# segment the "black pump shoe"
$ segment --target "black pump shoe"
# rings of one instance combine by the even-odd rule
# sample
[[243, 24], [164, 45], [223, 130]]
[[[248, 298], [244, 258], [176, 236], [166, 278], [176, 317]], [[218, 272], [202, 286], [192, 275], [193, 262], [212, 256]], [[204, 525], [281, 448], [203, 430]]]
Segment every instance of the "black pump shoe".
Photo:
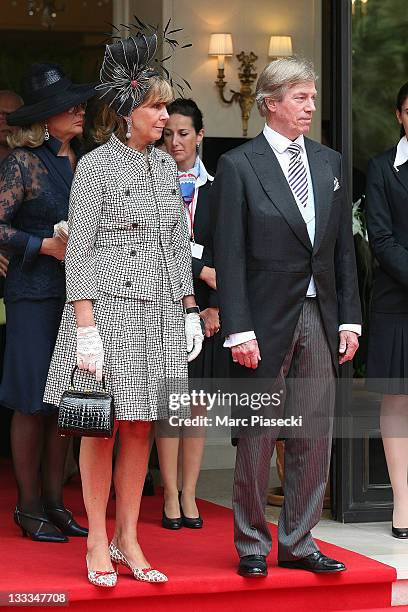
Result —
[[162, 526], [167, 529], [176, 530], [180, 529], [182, 526], [182, 518], [181, 516], [176, 518], [169, 518], [165, 513], [164, 503], [163, 505], [162, 516]]
[[[45, 515], [34, 515], [29, 513], [21, 512], [17, 506], [14, 513], [14, 521], [21, 529], [24, 537], [29, 537], [34, 541], [42, 542], [63, 543], [70, 541]], [[31, 522], [32, 521], [38, 522], [38, 528], [34, 531], [26, 525], [24, 524], [24, 520]], [[43, 525], [49, 525], [49, 531], [42, 531]]]
[[397, 538], [402, 539], [408, 539], [408, 527], [406, 528], [397, 528], [392, 525], [392, 535]]
[[70, 536], [87, 537], [88, 533], [88, 529], [79, 525], [73, 517], [72, 512], [67, 509], [63, 506], [45, 506], [44, 508], [47, 515], [51, 522], [59, 528], [63, 534]]
[[198, 517], [192, 518], [190, 517], [186, 517], [183, 511], [182, 505], [181, 502], [181, 493], [179, 493], [179, 499], [181, 514], [182, 522], [183, 526], [192, 529], [199, 529], [203, 527], [203, 520], [200, 515]]

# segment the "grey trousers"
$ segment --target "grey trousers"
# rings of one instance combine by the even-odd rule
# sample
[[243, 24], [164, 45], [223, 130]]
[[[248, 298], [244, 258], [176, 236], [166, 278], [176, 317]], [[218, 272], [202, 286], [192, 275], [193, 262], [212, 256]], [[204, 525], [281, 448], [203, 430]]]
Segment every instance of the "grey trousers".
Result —
[[[294, 560], [308, 555], [318, 550], [310, 532], [320, 519], [329, 469], [335, 396], [335, 375], [330, 352], [316, 299], [306, 298], [291, 344], [280, 371], [278, 387], [285, 390], [285, 400], [282, 407], [283, 416], [301, 415], [304, 426], [300, 431], [285, 432], [284, 481], [284, 502], [280, 515], [278, 529], [278, 560]], [[237, 448], [233, 490], [234, 540], [239, 556], [254, 554], [268, 555], [272, 544], [271, 535], [265, 516], [266, 499], [271, 458], [277, 437], [283, 434], [272, 428], [258, 435], [240, 437]]]

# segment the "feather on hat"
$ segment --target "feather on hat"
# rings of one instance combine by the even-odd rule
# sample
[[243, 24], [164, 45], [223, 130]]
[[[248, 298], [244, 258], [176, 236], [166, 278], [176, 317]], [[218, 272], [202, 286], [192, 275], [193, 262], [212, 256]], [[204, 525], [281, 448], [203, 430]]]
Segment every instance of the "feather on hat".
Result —
[[[168, 38], [168, 34], [179, 32], [181, 28], [169, 31], [170, 19], [163, 32], [159, 34], [158, 28], [145, 24], [135, 17], [137, 24], [126, 26], [129, 30], [136, 29], [136, 34], [123, 39], [118, 36], [111, 37], [117, 40], [111, 44], [106, 45], [105, 54], [100, 73], [100, 84], [96, 86], [99, 97], [115, 110], [120, 115], [127, 118], [143, 101], [150, 86], [150, 78], [154, 76], [160, 76], [168, 81], [172, 87], [182, 96], [184, 89], [178, 78], [191, 89], [189, 83], [182, 77], [171, 75], [168, 69], [163, 65], [172, 55], [179, 44], [177, 40]], [[167, 57], [160, 59], [156, 58], [159, 41], [159, 37], [170, 46], [171, 52]], [[191, 47], [191, 44], [184, 44], [181, 48]]]

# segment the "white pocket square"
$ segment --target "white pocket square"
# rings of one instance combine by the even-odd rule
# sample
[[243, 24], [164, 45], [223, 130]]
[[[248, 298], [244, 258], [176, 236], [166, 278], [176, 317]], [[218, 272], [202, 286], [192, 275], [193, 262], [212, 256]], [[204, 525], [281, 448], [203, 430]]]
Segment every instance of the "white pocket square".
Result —
[[333, 191], [335, 191], [339, 189], [340, 189], [340, 184], [337, 178], [338, 177], [334, 177], [334, 182]]

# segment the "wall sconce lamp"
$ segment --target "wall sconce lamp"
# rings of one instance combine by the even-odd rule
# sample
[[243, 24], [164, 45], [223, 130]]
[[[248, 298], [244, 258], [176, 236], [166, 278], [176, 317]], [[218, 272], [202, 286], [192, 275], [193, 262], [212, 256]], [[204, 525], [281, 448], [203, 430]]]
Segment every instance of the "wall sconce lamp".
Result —
[[292, 43], [291, 36], [276, 36], [272, 35], [270, 38], [268, 56], [271, 58], [276, 59], [278, 58], [292, 56], [293, 53], [292, 48]]
[[224, 96], [224, 90], [227, 83], [224, 79], [224, 63], [225, 57], [231, 57], [233, 54], [232, 35], [228, 33], [216, 33], [211, 35], [208, 55], [218, 57], [218, 72], [217, 79], [215, 83], [218, 89], [221, 100], [226, 104], [230, 105], [235, 102], [239, 103], [241, 110], [243, 136], [247, 137], [248, 123], [251, 110], [255, 100], [255, 95], [252, 91], [252, 84], [257, 77], [255, 70], [254, 62], [259, 58], [252, 52], [248, 54], [242, 52], [235, 56], [240, 63], [240, 67], [238, 75], [241, 85], [240, 92], [230, 90], [233, 95], [229, 100]]

